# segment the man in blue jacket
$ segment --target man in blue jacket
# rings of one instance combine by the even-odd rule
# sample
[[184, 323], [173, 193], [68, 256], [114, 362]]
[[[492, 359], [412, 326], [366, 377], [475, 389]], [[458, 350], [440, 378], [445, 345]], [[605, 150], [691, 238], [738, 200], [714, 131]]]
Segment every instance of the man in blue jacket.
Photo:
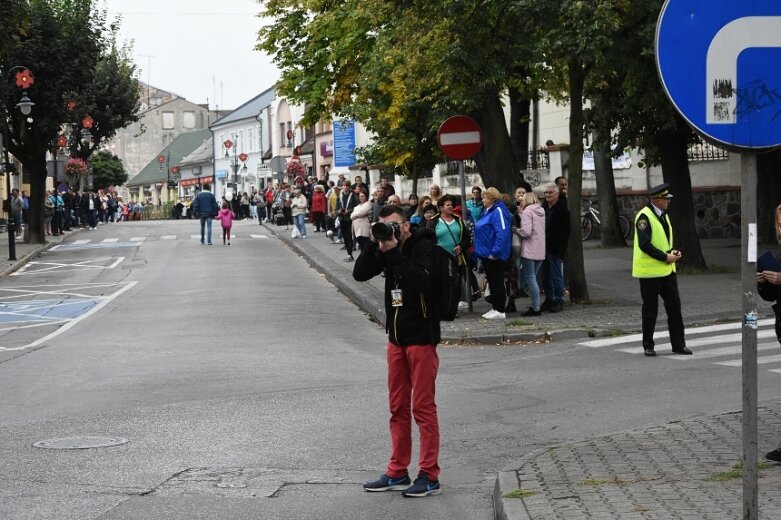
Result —
[[203, 190], [196, 195], [191, 207], [194, 214], [200, 218], [201, 244], [204, 244], [204, 230], [207, 229], [207, 241], [208, 245], [212, 245], [212, 219], [219, 211], [219, 205], [214, 195], [209, 190], [209, 185], [204, 185]]

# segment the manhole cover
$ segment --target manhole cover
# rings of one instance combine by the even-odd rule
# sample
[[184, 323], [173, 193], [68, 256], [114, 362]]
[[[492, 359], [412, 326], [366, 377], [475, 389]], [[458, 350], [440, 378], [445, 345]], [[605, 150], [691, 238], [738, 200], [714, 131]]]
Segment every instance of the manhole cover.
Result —
[[38, 448], [53, 449], [84, 449], [106, 447], [121, 445], [127, 443], [128, 439], [117, 437], [91, 437], [86, 436], [82, 437], [73, 437], [43, 440], [34, 443], [33, 446]]

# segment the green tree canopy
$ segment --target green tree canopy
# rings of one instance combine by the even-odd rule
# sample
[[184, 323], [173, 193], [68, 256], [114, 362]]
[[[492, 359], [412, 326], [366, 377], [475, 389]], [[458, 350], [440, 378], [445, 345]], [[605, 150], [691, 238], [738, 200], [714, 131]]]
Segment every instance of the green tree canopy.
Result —
[[128, 176], [124, 169], [121, 161], [118, 157], [107, 150], [100, 150], [92, 155], [91, 159], [93, 178], [93, 185], [95, 189], [103, 189], [122, 185], [128, 180]]

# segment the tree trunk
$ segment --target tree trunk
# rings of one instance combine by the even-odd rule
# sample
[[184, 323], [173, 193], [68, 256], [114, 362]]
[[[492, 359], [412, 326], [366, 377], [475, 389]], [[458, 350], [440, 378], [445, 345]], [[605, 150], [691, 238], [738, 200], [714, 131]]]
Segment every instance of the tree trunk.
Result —
[[758, 207], [758, 232], [761, 242], [769, 244], [776, 243], [777, 239], [775, 232], [775, 209], [781, 202], [781, 180], [778, 174], [781, 169], [781, 149], [757, 155], [758, 185], [757, 201]]
[[29, 137], [33, 140], [32, 146], [30, 147], [31, 153], [26, 159], [24, 163], [25, 169], [29, 169], [30, 177], [29, 225], [30, 230], [29, 239], [31, 243], [40, 244], [45, 244], [45, 234], [43, 226], [43, 213], [46, 179], [46, 142], [38, 129], [34, 129]]
[[481, 175], [485, 187], [496, 187], [501, 193], [513, 193], [515, 187], [523, 181], [523, 174], [515, 171], [514, 166], [512, 147], [501, 103], [498, 95], [485, 99], [479, 112], [472, 115], [481, 127], [483, 135], [483, 145], [474, 158]]
[[509, 91], [510, 107], [510, 136], [512, 148], [515, 159], [515, 170], [520, 172], [526, 170], [528, 165], [529, 147], [529, 134], [531, 101], [524, 98], [518, 90], [518, 89], [510, 87]]
[[589, 300], [585, 271], [580, 223], [581, 216], [582, 173], [584, 116], [583, 111], [583, 95], [585, 78], [587, 74], [580, 59], [574, 57], [568, 64], [570, 110], [569, 133], [570, 142], [569, 157], [568, 201], [569, 205], [571, 230], [569, 239], [567, 260], [569, 281], [570, 298], [572, 302], [585, 302]]
[[600, 227], [601, 244], [602, 248], [626, 247], [626, 243], [620, 226], [612, 161], [612, 156], [609, 143], [609, 131], [605, 132], [595, 128], [593, 132], [594, 138], [594, 156], [597, 191], [599, 195]]
[[671, 202], [669, 215], [674, 232], [674, 247], [682, 252], [681, 266], [696, 270], [703, 270], [707, 269], [695, 223], [694, 206], [690, 173], [687, 154], [688, 143], [691, 130], [680, 117], [676, 116], [676, 129], [659, 133], [658, 139], [659, 148], [664, 181], [670, 184], [670, 190], [674, 197]]

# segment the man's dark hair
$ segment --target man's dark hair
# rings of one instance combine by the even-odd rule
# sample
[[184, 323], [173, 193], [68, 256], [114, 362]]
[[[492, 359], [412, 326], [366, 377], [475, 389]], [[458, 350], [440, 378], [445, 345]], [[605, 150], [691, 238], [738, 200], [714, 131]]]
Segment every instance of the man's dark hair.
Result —
[[436, 206], [432, 204], [429, 204], [424, 207], [422, 212], [425, 213], [429, 211], [434, 211], [435, 213], [437, 212], [437, 208]]
[[524, 188], [527, 193], [533, 191], [532, 187], [528, 182], [524, 181], [517, 186], [517, 188], [521, 187]]
[[443, 205], [444, 207], [445, 202], [450, 201], [455, 207], [455, 199], [452, 195], [446, 194], [438, 199], [437, 202], [436, 206], [440, 209]]
[[567, 180], [566, 177], [562, 176], [559, 176], [554, 179], [554, 183], [558, 185], [559, 180]]
[[392, 205], [383, 206], [379, 213], [379, 218], [384, 218], [394, 214], [399, 215], [402, 219], [402, 221], [406, 221], [406, 217], [403, 209], [398, 206]]

